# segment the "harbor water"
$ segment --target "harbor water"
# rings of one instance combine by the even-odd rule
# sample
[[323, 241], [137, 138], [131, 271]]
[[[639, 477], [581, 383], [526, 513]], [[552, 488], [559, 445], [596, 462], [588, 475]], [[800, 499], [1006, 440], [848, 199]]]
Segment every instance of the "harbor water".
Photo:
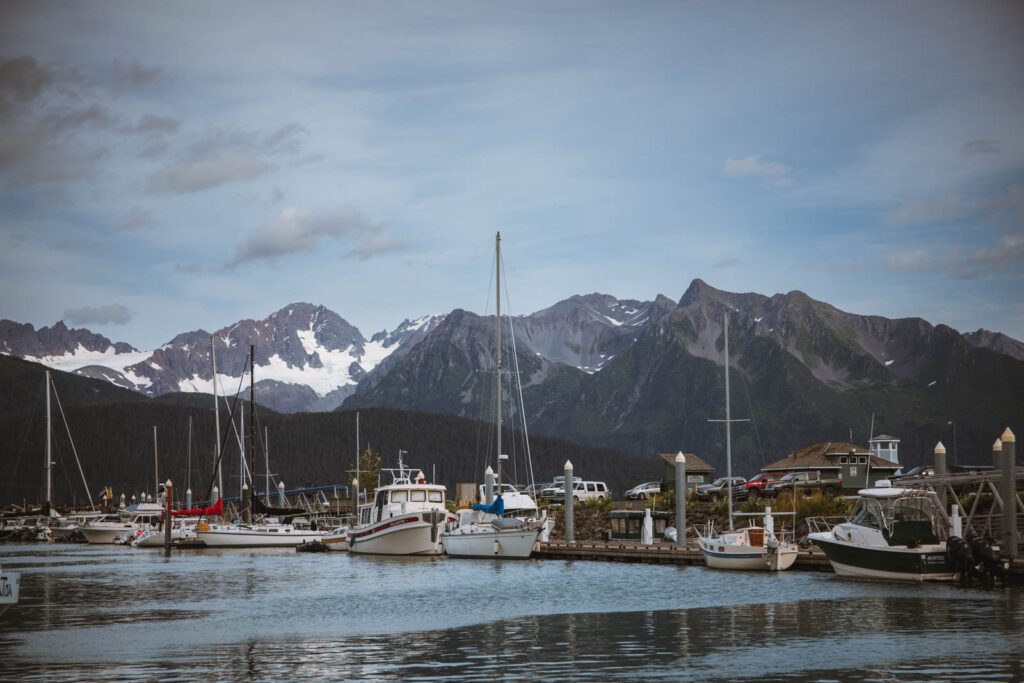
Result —
[[941, 585], [904, 585], [843, 580], [829, 573], [791, 571], [779, 574], [712, 571], [699, 567], [549, 560], [516, 562], [351, 556], [346, 553], [300, 554], [290, 550], [175, 551], [171, 556], [121, 546], [53, 545], [0, 545], [0, 559], [6, 570], [22, 573], [21, 602], [0, 620], [0, 680], [39, 681], [116, 680], [306, 680], [379, 679], [488, 680], [505, 678], [727, 680], [1024, 680], [1024, 592], [1019, 586], [989, 591]]

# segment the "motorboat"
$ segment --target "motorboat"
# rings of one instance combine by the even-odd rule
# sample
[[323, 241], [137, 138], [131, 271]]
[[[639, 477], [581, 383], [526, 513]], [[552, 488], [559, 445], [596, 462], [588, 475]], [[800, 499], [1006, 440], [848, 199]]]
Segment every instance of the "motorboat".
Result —
[[241, 548], [266, 547], [293, 547], [312, 541], [321, 541], [324, 534], [322, 530], [313, 529], [310, 523], [295, 519], [292, 523], [281, 523], [275, 518], [268, 518], [261, 523], [247, 524], [211, 524], [201, 521], [196, 528], [196, 537], [208, 547], [237, 547]]
[[[143, 532], [131, 541], [131, 546], [137, 548], [161, 548], [165, 546], [166, 536], [166, 530], [162, 527], [158, 527]], [[196, 529], [198, 523], [194, 520], [173, 520], [171, 531], [171, 543], [177, 543], [181, 541], [194, 541], [198, 540]]]
[[774, 531], [774, 522], [770, 508], [765, 509], [763, 526], [752, 525], [729, 532], [716, 534], [710, 525], [702, 535], [698, 530], [698, 544], [702, 552], [707, 567], [717, 569], [775, 571], [782, 571], [792, 566], [798, 556], [798, 546], [790, 540], [778, 537]]
[[423, 473], [405, 467], [399, 455], [399, 469], [384, 470], [392, 475], [392, 483], [377, 488], [373, 502], [359, 507], [358, 523], [347, 534], [350, 553], [360, 554], [403, 555], [440, 555], [443, 551], [440, 539], [445, 523], [456, 519], [446, 510], [444, 485], [427, 484]]
[[825, 552], [836, 574], [845, 577], [908, 581], [935, 581], [952, 580], [955, 576], [946, 547], [949, 521], [936, 494], [932, 491], [893, 487], [889, 480], [881, 480], [872, 488], [862, 489], [853, 512], [848, 520], [809, 534], [809, 539]]
[[105, 515], [101, 512], [91, 512], [71, 515], [58, 519], [56, 525], [50, 527], [50, 536], [54, 542], [70, 542], [74, 540], [76, 536], [80, 531], [81, 527], [90, 522], [97, 521]]
[[17, 603], [19, 599], [20, 583], [20, 574], [12, 572], [4, 572], [0, 565], [0, 616]]
[[327, 546], [328, 551], [348, 551], [348, 538], [351, 527], [348, 525], [344, 525], [335, 528], [325, 533], [320, 541]]
[[78, 529], [89, 544], [110, 544], [130, 542], [136, 537], [149, 530], [159, 528], [163, 511], [162, 505], [155, 503], [142, 503], [128, 507], [124, 513], [107, 515], [83, 525]]

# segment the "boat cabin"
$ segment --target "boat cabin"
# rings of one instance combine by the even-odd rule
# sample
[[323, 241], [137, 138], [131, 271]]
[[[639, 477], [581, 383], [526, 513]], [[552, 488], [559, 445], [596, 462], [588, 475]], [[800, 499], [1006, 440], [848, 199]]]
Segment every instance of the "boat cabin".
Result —
[[409, 470], [404, 470], [401, 475], [395, 477], [393, 483], [377, 489], [372, 503], [360, 506], [359, 525], [368, 525], [410, 512], [424, 512], [435, 510], [446, 512], [445, 501], [445, 486], [426, 483], [422, 472], [415, 478], [407, 477]]
[[948, 526], [948, 520], [935, 493], [931, 491], [887, 487], [883, 486], [859, 491], [860, 497], [850, 518], [850, 523], [880, 531], [889, 546], [913, 546], [927, 544], [935, 544], [945, 539]]

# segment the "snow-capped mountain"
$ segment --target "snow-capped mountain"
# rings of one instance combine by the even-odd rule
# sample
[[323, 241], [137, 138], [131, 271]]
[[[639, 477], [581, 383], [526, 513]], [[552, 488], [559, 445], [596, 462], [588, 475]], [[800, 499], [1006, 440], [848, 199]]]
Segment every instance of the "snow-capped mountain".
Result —
[[336, 408], [356, 387], [390, 356], [400, 356], [437, 325], [443, 316], [424, 316], [413, 321], [405, 320], [394, 331], [381, 331], [368, 340], [353, 326], [328, 308], [295, 302], [261, 320], [242, 320], [211, 333], [199, 330], [180, 334], [150, 353], [83, 330], [68, 330], [62, 322], [35, 332], [32, 326], [0, 321], [0, 351], [60, 369], [106, 381], [153, 396], [174, 392], [213, 392], [213, 356], [216, 356], [218, 387], [220, 393], [235, 394], [248, 370], [250, 343], [255, 345], [255, 371], [257, 399], [266, 406], [285, 412], [325, 410]]

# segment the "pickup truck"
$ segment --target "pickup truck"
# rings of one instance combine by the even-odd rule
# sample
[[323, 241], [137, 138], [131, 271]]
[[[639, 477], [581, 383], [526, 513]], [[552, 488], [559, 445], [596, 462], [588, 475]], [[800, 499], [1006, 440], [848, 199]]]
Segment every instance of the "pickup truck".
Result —
[[778, 481], [770, 483], [765, 487], [764, 496], [771, 498], [784, 491], [790, 491], [799, 492], [806, 495], [819, 491], [827, 495], [834, 495], [842, 489], [842, 479], [824, 477], [820, 471], [801, 471], [788, 473]]

